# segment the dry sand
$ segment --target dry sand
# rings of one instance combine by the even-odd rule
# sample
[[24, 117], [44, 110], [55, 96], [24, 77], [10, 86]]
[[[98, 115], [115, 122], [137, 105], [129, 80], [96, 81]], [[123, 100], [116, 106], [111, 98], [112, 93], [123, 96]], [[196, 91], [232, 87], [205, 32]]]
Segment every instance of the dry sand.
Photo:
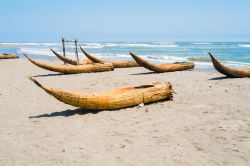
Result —
[[[14, 166], [19, 165], [32, 166], [41, 165], [45, 166], [52, 165], [91, 165], [95, 166], [100, 165], [123, 165], [135, 166], [172, 165], [250, 165], [250, 78], [232, 79], [223, 79], [221, 74], [216, 72], [190, 71], [156, 74], [146, 74], [148, 70], [141, 68], [117, 69], [111, 72], [70, 75], [61, 75], [38, 68], [23, 58], [18, 60], [0, 60], [0, 166]], [[146, 84], [154, 82], [171, 82], [176, 93], [173, 100], [147, 105], [141, 108], [137, 107], [129, 108], [116, 111], [104, 111], [97, 113], [85, 112], [60, 102], [40, 89], [33, 83], [27, 79], [28, 75], [36, 76], [39, 81], [47, 86], [75, 91], [104, 91], [123, 86]]]

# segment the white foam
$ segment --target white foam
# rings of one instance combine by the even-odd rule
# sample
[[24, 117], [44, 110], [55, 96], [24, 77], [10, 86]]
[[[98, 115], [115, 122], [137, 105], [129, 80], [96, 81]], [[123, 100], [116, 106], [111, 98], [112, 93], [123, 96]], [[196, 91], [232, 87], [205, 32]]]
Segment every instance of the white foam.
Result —
[[[88, 43], [77, 43], [83, 48], [91, 48], [95, 49], [96, 48], [113, 47], [124, 47], [122, 48], [130, 47], [134, 47], [151, 48], [174, 48], [179, 47], [178, 45], [173, 42], [154, 42], [150, 44], [148, 43], [103, 43], [92, 42]], [[61, 43], [59, 42], [49, 42], [45, 43], [0, 43], [3, 44], [25, 46], [46, 46], [50, 47], [55, 46], [61, 46]], [[66, 47], [73, 48], [75, 47], [74, 43], [68, 43], [67, 42]]]
[[237, 46], [245, 48], [250, 48], [250, 44], [240, 44]]
[[83, 48], [103, 48], [104, 47], [103, 44], [99, 43], [79, 43], [79, 45]]
[[[50, 49], [46, 48], [34, 48], [20, 47], [20, 49], [18, 53], [24, 53], [36, 55], [42, 55], [51, 56], [55, 56]], [[73, 52], [66, 52], [66, 55], [72, 57], [75, 55]], [[61, 52], [57, 49], [53, 49], [56, 51], [58, 51], [58, 53], [62, 54], [62, 52]]]
[[154, 48], [174, 48], [179, 46], [175, 44], [141, 44], [137, 43], [135, 44], [118, 44], [115, 46], [122, 47], [139, 47]]
[[150, 60], [155, 62], [164, 63], [169, 63], [180, 62], [184, 62], [188, 61], [187, 58], [188, 57], [180, 57], [176, 56], [164, 55], [157, 56], [147, 55], [141, 55], [142, 58], [150, 61]]
[[[181, 57], [165, 55], [158, 56], [150, 55], [140, 55], [143, 59], [156, 61], [157, 62], [167, 62], [165, 63], [172, 62], [179, 62], [188, 61], [187, 57]], [[118, 58], [132, 59], [132, 57], [128, 54], [123, 54], [107, 53], [95, 53], [94, 55], [105, 58], [115, 58], [120, 57]]]
[[209, 67], [213, 66], [212, 63], [206, 62], [194, 62], [194, 63], [196, 66]]
[[166, 44], [170, 45], [168, 44], [175, 44], [175, 42], [168, 42], [160, 41], [158, 42], [153, 42], [153, 44], [158, 44], [162, 45]]
[[125, 58], [129, 58], [132, 57], [128, 54], [121, 54], [107, 53], [98, 53], [94, 54], [94, 55], [102, 57], [118, 57]]
[[53, 56], [53, 54], [49, 49], [35, 48], [20, 47], [20, 48], [19, 52], [22, 53], [23, 52], [24, 53], [38, 55], [44, 55]]
[[250, 67], [250, 63], [243, 62], [231, 61], [223, 61], [221, 62], [229, 66], [234, 67]]
[[155, 48], [171, 48], [178, 47], [178, 45], [169, 43], [163, 43], [159, 44], [161, 43], [155, 44], [157, 43], [152, 44], [142, 43], [80, 43], [83, 49], [84, 48], [96, 48], [113, 47], [138, 47]]

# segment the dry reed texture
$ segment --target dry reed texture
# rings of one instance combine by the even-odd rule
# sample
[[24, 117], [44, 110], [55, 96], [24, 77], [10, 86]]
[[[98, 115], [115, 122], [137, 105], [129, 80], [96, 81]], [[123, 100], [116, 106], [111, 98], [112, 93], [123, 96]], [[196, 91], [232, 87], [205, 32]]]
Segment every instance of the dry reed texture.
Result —
[[28, 59], [30, 62], [39, 67], [50, 71], [58, 72], [68, 74], [86, 73], [97, 72], [111, 71], [115, 68], [114, 67], [112, 63], [102, 63], [104, 64], [98, 63], [93, 64], [79, 65], [78, 66], [72, 65], [52, 65], [35, 61], [31, 59], [25, 54], [24, 54]]
[[162, 72], [170, 72], [186, 70], [193, 69], [195, 65], [193, 64], [195, 63], [179, 63], [167, 64], [163, 64], [159, 65], [150, 63], [145, 60], [141, 58], [137, 55], [133, 53], [130, 52], [130, 54], [138, 64], [152, 71], [161, 73]]
[[147, 85], [143, 85], [134, 87], [125, 87], [117, 89], [112, 91], [100, 93], [81, 93], [73, 92], [57, 89], [50, 88], [42, 85], [36, 80], [32, 77], [29, 77], [33, 82], [44, 90], [49, 94], [53, 96], [60, 101], [73, 106], [88, 110], [113, 110], [125, 108], [134, 106], [138, 105], [142, 103], [148, 103], [166, 99], [172, 99], [172, 95], [173, 91], [170, 83], [156, 83]]
[[[133, 61], [114, 61], [110, 62], [113, 63], [115, 69], [116, 68], [124, 68], [133, 67], [137, 67], [140, 65], [137, 62]], [[96, 63], [102, 63], [107, 62], [101, 59], [96, 57], [88, 52], [84, 50], [80, 47], [81, 50], [87, 57], [88, 58], [93, 62]]]
[[[69, 58], [67, 57], [65, 57], [61, 55], [52, 49], [51, 50], [54, 54], [55, 56], [56, 54], [57, 58], [66, 63], [73, 65], [77, 65], [77, 61]], [[83, 59], [78, 63], [83, 64], [93, 64], [93, 62], [91, 60], [87, 59]]]
[[232, 77], [250, 77], [250, 68], [230, 68], [223, 65], [216, 59], [215, 59], [211, 53], [209, 53], [210, 56], [212, 60], [212, 62], [216, 70], [221, 73], [227, 76]]
[[0, 54], [0, 59], [15, 59], [19, 58], [19, 56], [15, 54]]

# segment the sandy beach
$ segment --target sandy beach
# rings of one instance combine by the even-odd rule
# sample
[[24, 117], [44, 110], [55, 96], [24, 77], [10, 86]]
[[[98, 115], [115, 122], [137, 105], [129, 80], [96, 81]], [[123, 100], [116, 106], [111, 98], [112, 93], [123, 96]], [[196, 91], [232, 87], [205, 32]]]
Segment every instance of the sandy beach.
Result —
[[[25, 59], [0, 60], [0, 166], [24, 165], [28, 166], [45, 165], [103, 165], [107, 166], [114, 165], [145, 166], [158, 165], [242, 165], [250, 165], [250, 92], [250, 78], [226, 79], [220, 74], [215, 71], [187, 71], [157, 74], [140, 67], [123, 69], [116, 69], [111, 72], [63, 75], [41, 69], [33, 65]], [[171, 101], [160, 102], [140, 107], [127, 108], [115, 111], [87, 112], [62, 103], [46, 93], [29, 80], [26, 76], [35, 76], [41, 83], [50, 87], [81, 92], [97, 92], [111, 90], [122, 86], [148, 84], [154, 82], [171, 82], [176, 93]]]

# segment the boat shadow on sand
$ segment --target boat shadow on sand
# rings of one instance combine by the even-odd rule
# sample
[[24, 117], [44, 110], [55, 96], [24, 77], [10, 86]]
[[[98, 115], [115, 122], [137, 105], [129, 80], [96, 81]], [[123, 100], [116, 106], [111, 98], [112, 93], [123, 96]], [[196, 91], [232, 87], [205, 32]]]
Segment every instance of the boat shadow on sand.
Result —
[[[63, 116], [64, 117], [68, 117], [76, 115], [83, 115], [92, 114], [96, 114], [100, 112], [107, 111], [120, 111], [123, 109], [107, 110], [86, 110], [79, 108], [75, 109], [68, 109], [64, 111], [58, 112], [53, 112], [49, 114], [44, 114], [33, 116], [28, 117], [31, 118], [50, 118]], [[155, 101], [147, 103], [144, 104], [146, 105], [144, 106], [153, 104], [162, 103], [168, 101], [173, 101], [173, 100], [172, 96], [171, 98], [159, 100], [160, 101]], [[136, 108], [136, 106], [130, 106], [132, 107], [127, 107], [130, 108]], [[148, 108], [146, 107], [143, 108], [146, 110], [148, 110]], [[137, 105], [137, 109], [139, 108]], [[122, 108], [125, 109], [127, 108]]]
[[160, 73], [152, 71], [150, 72], [137, 73], [129, 74], [132, 75], [145, 75], [156, 74], [160, 74]]
[[28, 117], [31, 118], [50, 118], [63, 116], [64, 117], [68, 117], [76, 115], [84, 115], [92, 113], [92, 114], [96, 114], [100, 112], [100, 111], [87, 110], [79, 109], [70, 109], [63, 111], [59, 112], [55, 112], [48, 114], [44, 114], [33, 116]]
[[231, 79], [238, 79], [236, 77], [222, 76], [220, 77], [216, 77], [208, 79], [211, 80], [218, 80]]
[[48, 74], [36, 75], [32, 77], [43, 77], [56, 76], [70, 75], [72, 74], [57, 73], [53, 73], [55, 74]]

